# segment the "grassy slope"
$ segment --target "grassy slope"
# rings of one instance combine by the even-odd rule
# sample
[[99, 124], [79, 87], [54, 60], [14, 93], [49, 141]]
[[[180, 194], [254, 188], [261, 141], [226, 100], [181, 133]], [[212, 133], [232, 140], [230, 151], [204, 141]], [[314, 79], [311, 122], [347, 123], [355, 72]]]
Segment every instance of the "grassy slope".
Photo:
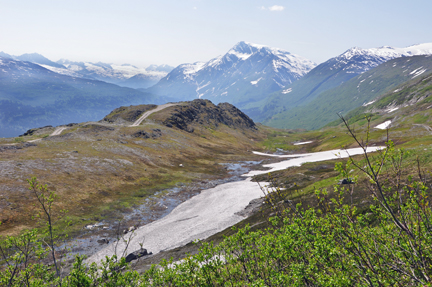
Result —
[[[37, 145], [21, 149], [7, 149], [0, 152], [0, 163], [3, 175], [0, 180], [1, 205], [3, 209], [0, 219], [3, 223], [0, 228], [3, 233], [13, 233], [33, 224], [30, 218], [34, 213], [33, 207], [34, 199], [28, 190], [25, 179], [35, 176], [58, 193], [58, 209], [68, 209], [76, 229], [80, 229], [84, 225], [108, 217], [117, 216], [113, 213], [129, 210], [133, 205], [141, 202], [147, 197], [158, 191], [178, 185], [218, 178], [226, 176], [226, 170], [218, 163], [257, 157], [246, 151], [258, 148], [257, 143], [269, 132], [264, 128], [256, 130], [230, 128], [224, 125], [217, 127], [209, 125], [196, 125], [193, 133], [161, 125], [159, 121], [172, 112], [174, 107], [154, 114], [139, 127], [131, 127], [100, 123], [88, 124], [84, 123], [70, 127], [59, 136], [44, 138], [54, 128], [43, 129], [31, 136], [19, 138], [26, 141], [37, 138], [43, 138]], [[156, 134], [147, 138], [136, 136], [139, 131], [144, 131], [149, 135]], [[13, 143], [15, 139], [1, 139], [0, 143]], [[160, 130], [161, 136], [157, 136], [156, 128]]]

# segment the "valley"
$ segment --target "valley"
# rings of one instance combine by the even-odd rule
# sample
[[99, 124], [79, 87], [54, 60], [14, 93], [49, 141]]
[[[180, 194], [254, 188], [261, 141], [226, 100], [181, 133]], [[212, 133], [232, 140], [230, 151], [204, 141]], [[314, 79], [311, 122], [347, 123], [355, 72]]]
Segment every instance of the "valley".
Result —
[[[275, 227], [271, 219], [280, 216], [280, 209], [291, 210], [298, 204], [299, 210], [322, 209], [322, 199], [317, 196], [317, 189], [325, 190], [325, 199], [334, 204], [337, 200], [354, 208], [354, 214], [376, 220], [371, 211], [374, 202], [370, 192], [369, 179], [360, 168], [342, 171], [340, 166], [347, 166], [348, 153], [353, 160], [364, 163], [365, 155], [357, 143], [366, 144], [371, 158], [379, 157], [396, 147], [404, 149], [404, 159], [417, 160], [417, 165], [406, 165], [405, 175], [420, 174], [428, 189], [431, 181], [424, 171], [432, 169], [432, 123], [431, 119], [432, 71], [430, 43], [399, 49], [385, 47], [369, 50], [354, 48], [320, 65], [282, 50], [241, 41], [225, 54], [205, 63], [183, 64], [171, 70], [167, 68], [157, 84], [147, 89], [128, 88], [70, 73], [69, 67], [79, 63], [55, 63], [39, 57], [15, 58], [1, 58], [2, 69], [0, 103], [2, 112], [0, 125], [4, 134], [16, 135], [21, 130], [21, 136], [0, 137], [0, 236], [17, 236], [34, 227], [42, 227], [42, 223], [33, 218], [38, 210], [37, 200], [29, 189], [28, 180], [33, 177], [56, 193], [53, 210], [55, 227], [71, 237], [61, 245], [70, 247], [71, 251], [64, 259], [69, 272], [74, 255], [86, 255], [88, 264], [116, 254], [120, 258], [143, 247], [153, 253], [130, 263], [131, 268], [143, 273], [166, 260], [181, 261], [193, 255], [200, 256], [200, 249], [208, 243], [223, 244], [240, 229], [247, 228], [258, 233]], [[88, 64], [79, 65], [94, 72], [122, 69], [101, 64], [98, 70]], [[391, 167], [385, 166], [386, 180], [391, 182]], [[349, 192], [342, 184], [343, 179], [351, 184]], [[341, 197], [338, 184], [346, 193]], [[136, 68], [121, 68], [130, 72]]]

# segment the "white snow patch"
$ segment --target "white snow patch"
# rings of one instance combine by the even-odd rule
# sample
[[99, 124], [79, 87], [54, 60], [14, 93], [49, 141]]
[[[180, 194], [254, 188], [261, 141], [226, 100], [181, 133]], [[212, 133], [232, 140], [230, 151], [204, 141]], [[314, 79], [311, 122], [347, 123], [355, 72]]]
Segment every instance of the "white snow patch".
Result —
[[[423, 69], [418, 71], [417, 71], [412, 78], [413, 79], [418, 76], [422, 74], [426, 71], [427, 71], [427, 69]], [[412, 74], [411, 72], [410, 74]]]
[[288, 89], [282, 91], [282, 94], [287, 94], [291, 92], [292, 90], [292, 88], [288, 88]]
[[[255, 154], [283, 158], [294, 158], [292, 159], [276, 163], [263, 165], [263, 167], [267, 167], [271, 169], [269, 170], [251, 171], [248, 173], [241, 176], [249, 177], [285, 169], [289, 167], [295, 166], [299, 166], [307, 162], [315, 162], [334, 159], [339, 158], [344, 158], [355, 155], [362, 154], [364, 149], [358, 148], [351, 148], [353, 149], [341, 150], [334, 150], [312, 153], [301, 154], [287, 155], [274, 155], [256, 152], [252, 152]], [[385, 148], [380, 146], [378, 147], [367, 147], [367, 152], [372, 152], [383, 149]]]
[[252, 55], [254, 54], [252, 53], [241, 53], [232, 49], [233, 50], [231, 50], [227, 53], [230, 54], [234, 55], [238, 58], [242, 60], [246, 60], [247, 59]]
[[397, 107], [387, 110], [387, 113], [390, 113], [394, 111], [399, 109], [399, 107]]
[[257, 83], [263, 78], [261, 77], [255, 81], [253, 81], [249, 82], [253, 85], [257, 85]]
[[372, 100], [374, 101], [371, 101], [367, 103], [362, 105], [363, 106], [365, 107], [371, 104], [372, 104], [377, 100]]
[[314, 141], [308, 141], [304, 142], [295, 143], [292, 145], [302, 145], [311, 143]]
[[391, 120], [387, 120], [389, 121], [386, 121], [383, 123], [376, 126], [375, 127], [375, 128], [384, 130], [385, 129], [386, 129], [390, 126], [391, 122]]

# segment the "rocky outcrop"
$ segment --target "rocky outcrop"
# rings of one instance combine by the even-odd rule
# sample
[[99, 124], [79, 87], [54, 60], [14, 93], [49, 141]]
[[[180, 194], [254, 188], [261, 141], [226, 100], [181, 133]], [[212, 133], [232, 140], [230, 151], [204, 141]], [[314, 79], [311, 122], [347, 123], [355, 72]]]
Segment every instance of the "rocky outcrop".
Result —
[[151, 138], [155, 139], [161, 137], [162, 135], [162, 131], [159, 129], [152, 129], [152, 132], [146, 132], [145, 130], [141, 130], [137, 132], [132, 134], [131, 136], [137, 138], [142, 138], [146, 139]]
[[52, 125], [48, 125], [43, 127], [37, 128], [35, 128], [27, 130], [24, 134], [18, 136], [20, 137], [25, 136], [29, 136], [34, 134], [37, 133], [37, 132], [47, 128], [52, 128]]
[[6, 151], [9, 150], [18, 150], [29, 147], [36, 146], [38, 146], [37, 145], [31, 142], [24, 142], [26, 143], [22, 143], [15, 145], [0, 145], [0, 152]]
[[139, 258], [147, 255], [151, 255], [152, 253], [153, 252], [148, 253], [146, 249], [142, 248], [138, 250], [134, 252], [133, 252], [126, 256], [126, 263], [128, 263]]
[[197, 99], [189, 102], [185, 105], [177, 106], [172, 114], [167, 119], [163, 121], [163, 124], [168, 127], [175, 127], [190, 132], [195, 131], [191, 124], [195, 123], [201, 125], [218, 127], [219, 125], [223, 124], [232, 128], [237, 128], [256, 129], [255, 123], [249, 117], [234, 106], [228, 103], [221, 103], [216, 106], [208, 100]]

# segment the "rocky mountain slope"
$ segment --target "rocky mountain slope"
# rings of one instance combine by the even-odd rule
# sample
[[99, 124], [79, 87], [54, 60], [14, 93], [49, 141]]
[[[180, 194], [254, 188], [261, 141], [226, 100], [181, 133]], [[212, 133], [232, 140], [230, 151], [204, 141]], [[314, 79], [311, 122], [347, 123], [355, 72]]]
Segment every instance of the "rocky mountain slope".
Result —
[[82, 121], [99, 119], [111, 110], [121, 105], [130, 104], [148, 103], [153, 102], [158, 104], [158, 99], [154, 96], [147, 93], [128, 88], [124, 88], [103, 82], [58, 74], [31, 62], [15, 60], [8, 58], [0, 57], [0, 112], [0, 137], [16, 136], [33, 127], [49, 125], [56, 125]]
[[236, 105], [240, 108], [247, 103], [255, 102], [261, 99], [263, 94], [267, 94], [280, 89], [293, 82], [297, 81], [316, 65], [311, 61], [283, 50], [245, 42], [239, 42], [224, 55], [215, 58], [207, 62], [198, 62], [191, 64], [183, 64], [177, 67], [155, 85], [148, 89], [149, 92], [179, 100], [189, 100], [197, 98], [210, 99], [215, 102], [222, 102], [226, 101]]
[[[392, 59], [403, 57], [408, 57], [418, 55], [428, 55], [432, 54], [432, 43], [416, 45], [405, 48], [398, 48], [386, 47], [366, 49], [356, 48], [349, 49], [348, 51], [319, 65], [313, 69], [304, 77], [298, 81], [270, 95], [263, 100], [253, 105], [249, 105], [243, 109], [246, 112], [257, 121], [264, 121], [269, 125], [281, 127], [286, 119], [284, 117], [284, 112], [305, 104], [311, 101], [326, 91], [336, 87], [349, 80]], [[272, 119], [276, 115], [277, 121]]]

